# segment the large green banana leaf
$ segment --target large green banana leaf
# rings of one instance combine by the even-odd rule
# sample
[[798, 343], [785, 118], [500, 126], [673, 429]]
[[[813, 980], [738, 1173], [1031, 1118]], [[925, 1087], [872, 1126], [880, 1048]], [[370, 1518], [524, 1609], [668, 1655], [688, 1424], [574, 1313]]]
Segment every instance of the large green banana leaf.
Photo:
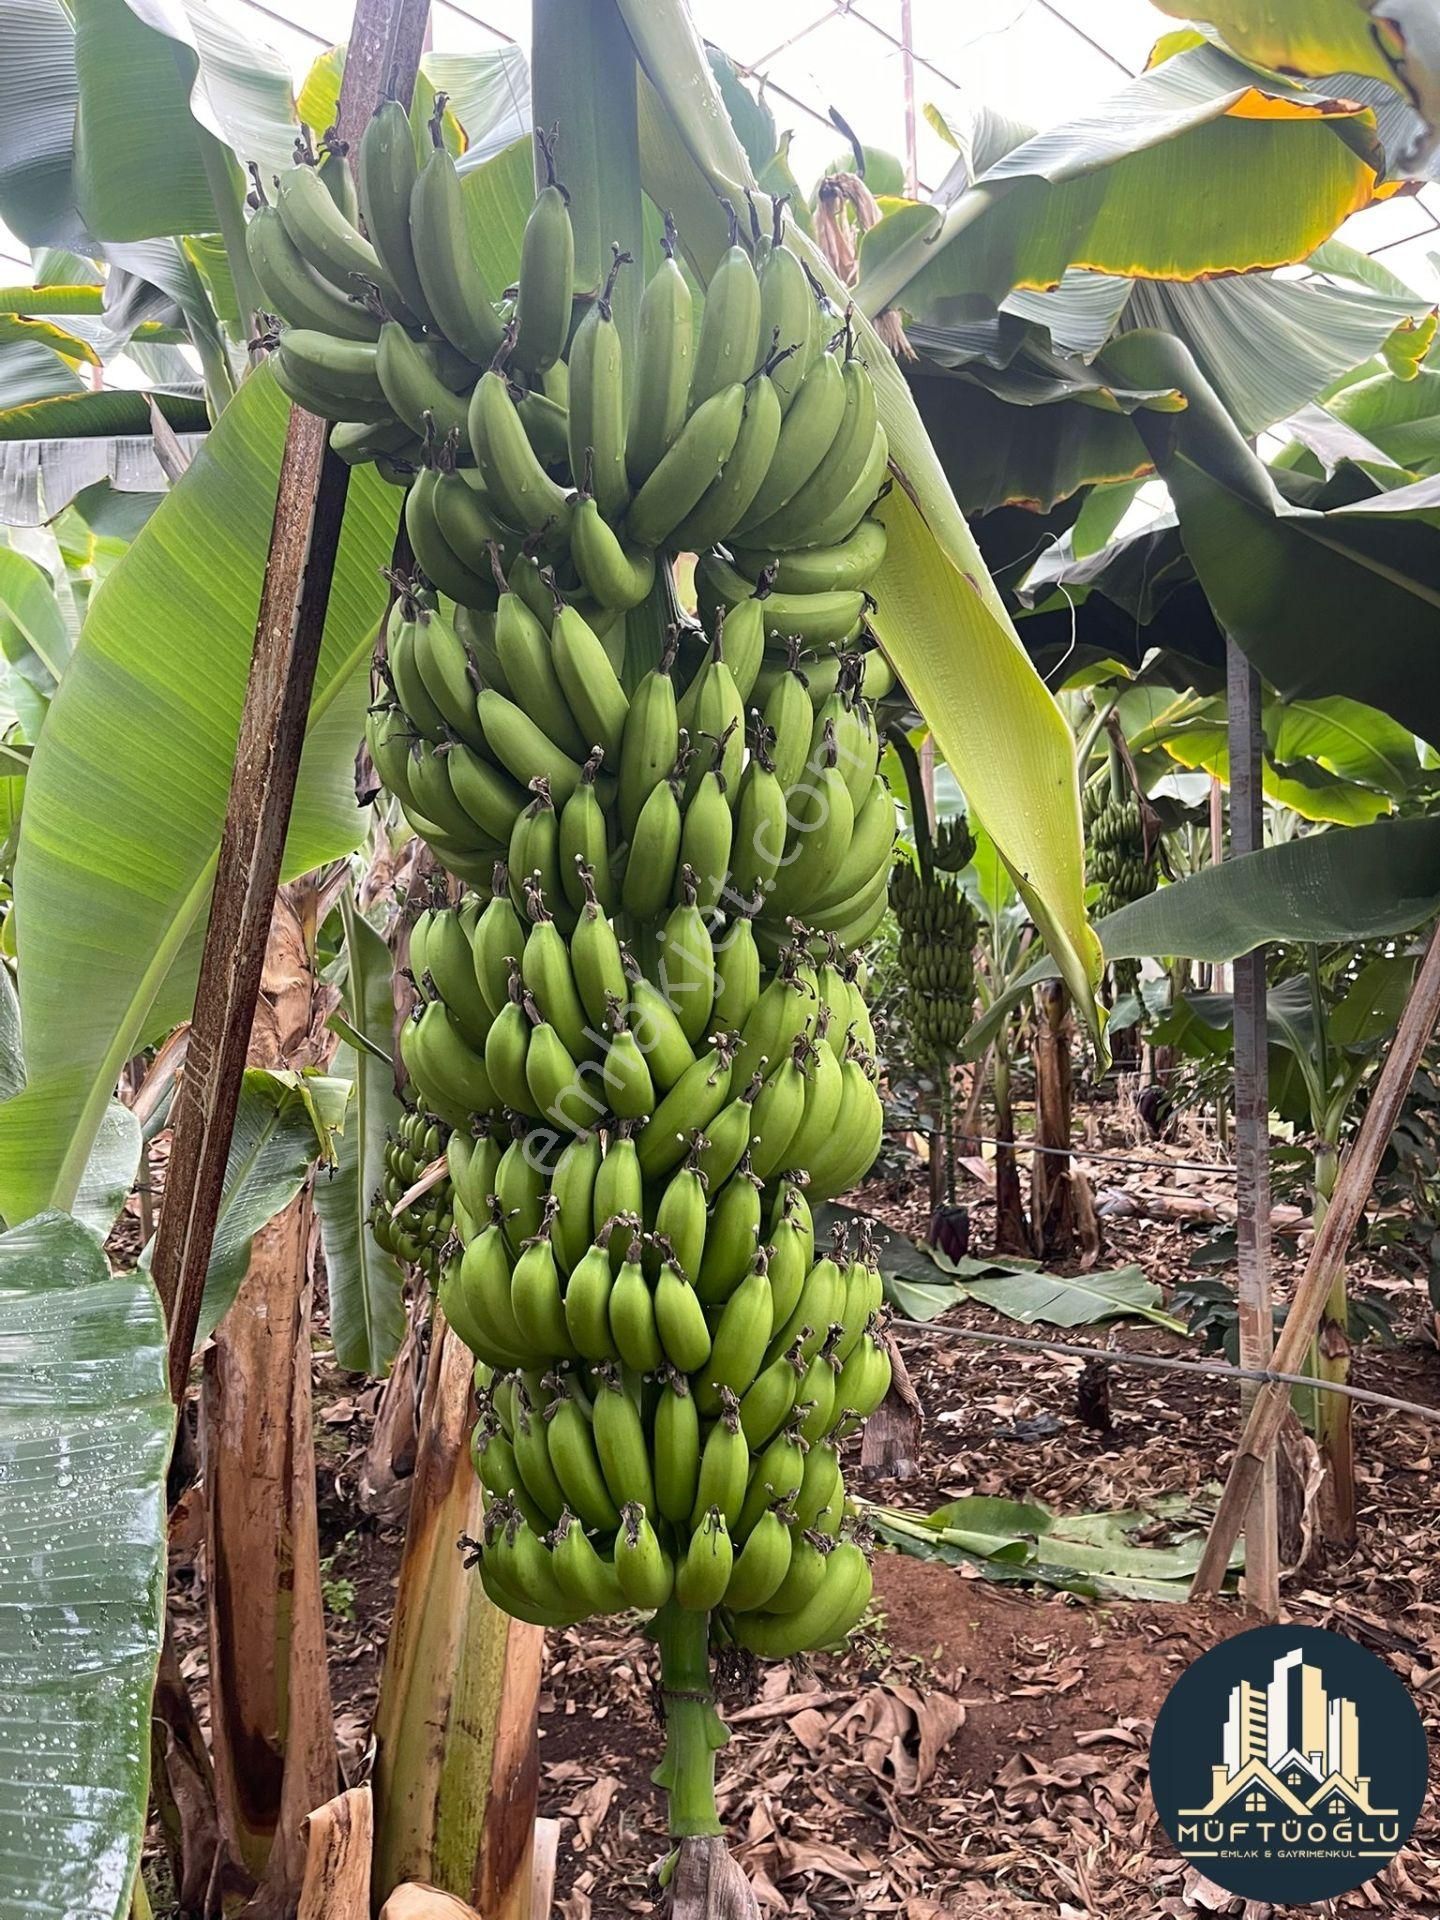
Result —
[[347, 894], [341, 901], [348, 969], [343, 1010], [354, 1032], [380, 1050], [380, 1058], [366, 1046], [344, 1046], [336, 1057], [335, 1072], [351, 1074], [355, 1088], [338, 1141], [338, 1165], [317, 1181], [314, 1200], [323, 1236], [331, 1335], [339, 1365], [377, 1377], [388, 1372], [404, 1331], [403, 1275], [395, 1259], [377, 1244], [368, 1222], [371, 1204], [384, 1179], [386, 1137], [401, 1115], [390, 1057], [394, 1014], [390, 949]]
[[162, 1312], [147, 1276], [110, 1274], [96, 1239], [76, 1221], [51, 1213], [0, 1236], [0, 1534], [6, 1548], [0, 1559], [0, 1913], [70, 1920], [112, 1920], [128, 1912], [145, 1819], [150, 1757], [150, 1702], [162, 1635], [166, 1525], [165, 1479], [173, 1429]]
[[1259, 72], [1211, 44], [1190, 47], [1142, 74], [1090, 116], [1046, 131], [1003, 155], [947, 206], [906, 206], [886, 216], [863, 240], [857, 302], [871, 317], [891, 305], [942, 324], [975, 298], [994, 304], [1014, 287], [1053, 287], [1070, 266], [1151, 279], [1194, 280], [1216, 272], [1272, 267], [1301, 260], [1374, 197], [1384, 164], [1372, 110]]
[[1247, 653], [1269, 683], [1290, 699], [1341, 694], [1389, 714], [1431, 742], [1440, 741], [1440, 651], [1433, 644], [1440, 605], [1440, 489], [1434, 479], [1320, 510], [1287, 501], [1216, 399], [1185, 347], [1168, 335], [1139, 330], [1117, 339], [1104, 355], [1104, 366], [1125, 383], [1175, 386], [1189, 399], [1183, 412], [1133, 416], [1173, 499], [1186, 550], [1220, 624]]
[[[0, 1107], [0, 1211], [13, 1221], [71, 1198], [121, 1067], [142, 1043], [188, 1015], [231, 772], [289, 408], [263, 369], [244, 384], [177, 487], [158, 508], [98, 595], [48, 718], [30, 770], [14, 880], [29, 1083], [24, 1093]], [[353, 475], [285, 863], [291, 876], [350, 851], [363, 835], [353, 788], [353, 760], [368, 692], [368, 661], [385, 592], [378, 573], [393, 545], [397, 495], [367, 469]]]
[[1440, 471], [1440, 369], [1426, 366], [1407, 379], [1387, 371], [1345, 387], [1326, 401], [1326, 411], [1347, 427], [1360, 434], [1397, 465], [1420, 476]]
[[[935, 734], [936, 743], [1001, 850], [1081, 1007], [1092, 1008], [1097, 952], [1084, 912], [1077, 784], [1069, 729], [1032, 667], [985, 567], [893, 358], [867, 324], [861, 324], [861, 345], [875, 379], [897, 484], [882, 507], [890, 548], [876, 587], [876, 626], [885, 649]], [[725, 243], [726, 223], [716, 195], [737, 198], [752, 178], [687, 11], [675, 0], [622, 0], [621, 8], [647, 80], [641, 96], [641, 152], [646, 188], [655, 203], [674, 209], [691, 264], [706, 278]], [[842, 306], [847, 296], [819, 251], [796, 232], [791, 239]]]
[[[1409, 818], [1320, 832], [1209, 867], [1105, 918], [1096, 927], [1108, 959], [1182, 956], [1224, 963], [1271, 941], [1298, 943], [1353, 942], [1405, 933], [1427, 922], [1440, 908], [1440, 818]], [[991, 1005], [967, 1038], [967, 1054], [978, 1058], [1010, 1011], [1040, 982], [1056, 974], [1053, 962], [1042, 959]]]
[[0, 49], [0, 216], [28, 242], [94, 248], [88, 234], [100, 242], [215, 231], [239, 221], [240, 176], [224, 145], [270, 172], [289, 163], [295, 130], [291, 77], [282, 59], [211, 7], [190, 0], [162, 9], [121, 0], [77, 0], [68, 12], [55, 0], [23, 0], [4, 9]]

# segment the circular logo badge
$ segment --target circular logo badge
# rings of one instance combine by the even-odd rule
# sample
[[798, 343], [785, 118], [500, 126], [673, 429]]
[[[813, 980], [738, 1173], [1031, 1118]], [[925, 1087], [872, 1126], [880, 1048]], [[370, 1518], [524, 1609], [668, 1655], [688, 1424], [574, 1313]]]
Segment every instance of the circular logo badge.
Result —
[[1428, 1757], [1421, 1717], [1401, 1682], [1380, 1658], [1341, 1635], [1311, 1628], [1275, 1626], [1242, 1632], [1201, 1656], [1176, 1680], [1156, 1720], [1151, 1748], [1151, 1789], [1161, 1821], [1181, 1855], [1222, 1888], [1246, 1898], [1284, 1904], [1320, 1901], [1350, 1891], [1380, 1871], [1407, 1841], [1425, 1796]]

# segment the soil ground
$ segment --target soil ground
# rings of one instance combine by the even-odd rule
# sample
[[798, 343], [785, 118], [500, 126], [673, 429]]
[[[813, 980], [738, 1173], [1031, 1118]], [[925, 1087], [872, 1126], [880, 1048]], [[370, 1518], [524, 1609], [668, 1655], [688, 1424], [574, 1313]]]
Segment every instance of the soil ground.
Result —
[[[1308, 1913], [1234, 1901], [1179, 1860], [1157, 1822], [1145, 1782], [1148, 1731], [1171, 1680], [1203, 1649], [1254, 1622], [1233, 1596], [1201, 1604], [1105, 1600], [991, 1582], [980, 1569], [878, 1554], [874, 1629], [852, 1655], [767, 1669], [756, 1697], [726, 1702], [733, 1740], [720, 1759], [721, 1816], [769, 1916], [903, 1916], [903, 1920], [1162, 1915]], [[1081, 1360], [973, 1345], [945, 1329], [1014, 1327], [971, 1302], [926, 1327], [901, 1323], [905, 1355], [926, 1419], [910, 1477], [850, 1484], [867, 1498], [922, 1514], [966, 1493], [1039, 1500], [1058, 1514], [1128, 1509], [1162, 1496], [1180, 1496], [1194, 1530], [1208, 1518], [1236, 1436], [1237, 1396], [1227, 1383], [1182, 1374], [1113, 1368], [1108, 1432], [1084, 1424], [1075, 1399]], [[661, 1911], [652, 1871], [665, 1849], [660, 1795], [647, 1778], [659, 1755], [648, 1645], [623, 1620], [552, 1634], [541, 1722], [542, 1811], [562, 1821], [556, 1912], [566, 1920], [606, 1920]], [[1403, 1412], [1359, 1408], [1360, 1547], [1346, 1559], [1312, 1555], [1283, 1585], [1286, 1616], [1353, 1635], [1384, 1655], [1410, 1687], [1440, 1742], [1440, 1570], [1433, 1461], [1437, 1428]], [[347, 1781], [362, 1780], [402, 1533], [361, 1513], [355, 1495], [379, 1390], [335, 1369], [325, 1344], [322, 1312], [316, 1359], [316, 1422], [336, 1723]], [[1440, 1407], [1440, 1354], [1422, 1284], [1359, 1262], [1356, 1281], [1386, 1295], [1398, 1344], [1358, 1348], [1356, 1384]], [[1335, 1914], [1440, 1915], [1440, 1819], [1433, 1792], [1410, 1847], [1366, 1889], [1335, 1904]], [[1125, 1218], [1108, 1224], [1104, 1266], [1135, 1260], [1162, 1286], [1187, 1273], [1195, 1238], [1176, 1226]], [[1100, 1350], [1197, 1354], [1200, 1345], [1143, 1323], [1117, 1322], [1056, 1336]], [[203, 1568], [180, 1568], [174, 1594], [185, 1671], [204, 1691]], [[917, 1229], [928, 1206], [916, 1180], [871, 1186], [859, 1200], [894, 1225]], [[972, 1189], [974, 1246], [990, 1246], [989, 1202]], [[1296, 1264], [1292, 1253], [1277, 1263], [1281, 1295]], [[1196, 1182], [1180, 1171], [1160, 1184], [1188, 1192]]]

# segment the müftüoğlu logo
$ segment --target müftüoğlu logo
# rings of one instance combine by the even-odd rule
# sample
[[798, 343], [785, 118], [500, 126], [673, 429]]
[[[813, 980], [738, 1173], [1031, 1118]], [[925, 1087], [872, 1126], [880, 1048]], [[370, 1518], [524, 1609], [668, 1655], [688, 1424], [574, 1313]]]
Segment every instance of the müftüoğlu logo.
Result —
[[1216, 1884], [1245, 1898], [1287, 1903], [1323, 1900], [1355, 1888], [1378, 1873], [1406, 1843], [1425, 1795], [1428, 1759], [1424, 1729], [1408, 1692], [1383, 1661], [1353, 1641], [1313, 1628], [1267, 1627], [1240, 1633], [1201, 1656], [1174, 1684], [1155, 1723], [1151, 1755], [1151, 1788], [1161, 1821], [1181, 1854]]

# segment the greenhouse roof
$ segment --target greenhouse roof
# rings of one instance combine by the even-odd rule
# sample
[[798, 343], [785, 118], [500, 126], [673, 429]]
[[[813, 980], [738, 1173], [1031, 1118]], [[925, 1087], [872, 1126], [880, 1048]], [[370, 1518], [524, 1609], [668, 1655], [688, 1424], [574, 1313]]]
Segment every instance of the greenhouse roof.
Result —
[[[946, 174], [954, 157], [935, 121], [961, 126], [983, 106], [1039, 129], [1092, 110], [1143, 68], [1154, 41], [1177, 23], [1146, 0], [829, 0], [690, 0], [699, 25], [763, 90], [780, 130], [793, 133], [792, 167], [805, 188], [845, 150], [829, 114], [836, 111], [868, 143], [888, 149], [907, 163], [922, 193]], [[1423, 293], [1440, 296], [1440, 183], [1368, 208], [1341, 231], [1348, 242], [1373, 255]], [[286, 59], [299, 83], [315, 58], [348, 33], [353, 0], [210, 0], [214, 9]], [[438, 53], [469, 53], [527, 41], [530, 0], [433, 0], [429, 44]], [[0, 252], [15, 266], [28, 271], [24, 249], [0, 230]]]

